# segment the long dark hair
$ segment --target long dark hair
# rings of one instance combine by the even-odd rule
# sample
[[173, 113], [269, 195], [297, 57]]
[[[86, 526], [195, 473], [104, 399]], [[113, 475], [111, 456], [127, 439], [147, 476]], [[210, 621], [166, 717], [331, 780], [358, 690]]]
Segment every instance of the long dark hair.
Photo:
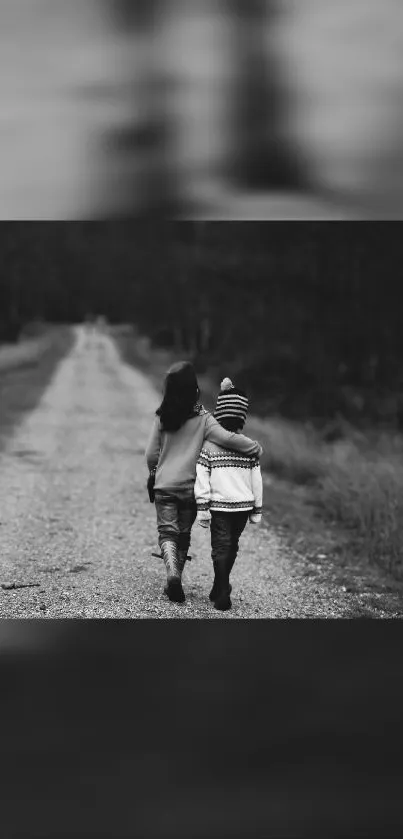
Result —
[[188, 419], [195, 415], [195, 407], [200, 395], [200, 392], [196, 375], [193, 365], [189, 362], [178, 362], [171, 367], [168, 371], [165, 379], [164, 394], [162, 402], [156, 413], [160, 418], [162, 429], [165, 431], [178, 431]]

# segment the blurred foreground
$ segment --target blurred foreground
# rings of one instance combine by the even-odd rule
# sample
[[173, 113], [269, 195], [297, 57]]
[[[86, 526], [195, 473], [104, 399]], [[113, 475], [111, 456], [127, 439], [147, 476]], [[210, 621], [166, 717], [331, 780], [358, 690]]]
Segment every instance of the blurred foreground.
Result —
[[403, 214], [402, 140], [403, 50], [403, 10], [400, 0], [287, 0], [133, 0], [17, 0], [0, 0], [0, 87], [2, 102], [0, 129], [0, 218], [72, 219], [150, 214], [216, 218], [400, 218]]
[[[399, 624], [313, 622], [225, 623], [79, 622], [5, 622], [0, 622], [0, 636], [20, 634], [20, 647], [0, 656], [2, 731], [2, 836], [9, 839], [115, 839], [222, 836], [226, 839], [296, 837], [401, 836], [402, 829], [400, 753], [402, 748], [401, 721], [402, 690], [397, 665], [401, 643]], [[25, 643], [32, 647], [30, 656], [24, 650]]]

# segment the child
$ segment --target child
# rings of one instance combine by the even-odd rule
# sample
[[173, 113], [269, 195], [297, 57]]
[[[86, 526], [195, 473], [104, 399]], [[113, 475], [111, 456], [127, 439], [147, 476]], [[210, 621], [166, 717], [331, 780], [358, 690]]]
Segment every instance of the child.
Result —
[[246, 456], [260, 457], [262, 451], [261, 446], [243, 435], [225, 430], [213, 416], [198, 402], [200, 393], [194, 367], [188, 362], [181, 362], [172, 366], [166, 375], [163, 400], [157, 411], [146, 453], [147, 464], [150, 472], [148, 487], [151, 499], [155, 495], [159, 543], [167, 573], [167, 584], [164, 591], [172, 601], [181, 602], [185, 600], [181, 579], [190, 543], [191, 530], [197, 514], [194, 492], [196, 465], [203, 444], [208, 441], [242, 453]]
[[[248, 521], [254, 524], [260, 524], [262, 511], [262, 478], [258, 458], [245, 453], [234, 453], [211, 441], [203, 447], [197, 465], [195, 488], [195, 495], [197, 506], [197, 518], [200, 525], [207, 527], [211, 524], [211, 540], [214, 575], [214, 583], [209, 596], [217, 609], [226, 610], [231, 607], [230, 593], [232, 589], [229, 579], [238, 551], [239, 539]], [[243, 429], [248, 409], [248, 401], [246, 395], [240, 390], [235, 388], [228, 377], [222, 381], [214, 415], [226, 430], [238, 432]]]

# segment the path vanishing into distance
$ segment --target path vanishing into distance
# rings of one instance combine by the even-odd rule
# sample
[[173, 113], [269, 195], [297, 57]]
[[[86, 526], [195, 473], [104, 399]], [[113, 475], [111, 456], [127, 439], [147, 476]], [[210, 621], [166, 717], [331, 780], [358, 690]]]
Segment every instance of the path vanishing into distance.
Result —
[[[158, 551], [154, 507], [149, 502], [145, 486], [147, 475], [144, 450], [159, 396], [146, 375], [123, 363], [111, 337], [105, 332], [77, 327], [73, 348], [61, 362], [35, 410], [18, 425], [0, 455], [0, 617], [101, 618], [210, 618], [214, 619], [259, 618], [350, 617], [355, 604], [355, 596], [329, 580], [304, 576], [304, 558], [293, 553], [270, 526], [270, 509], [266, 509], [262, 528], [247, 527], [232, 577], [233, 587], [233, 609], [224, 614], [216, 611], [207, 598], [212, 578], [209, 533], [194, 525], [191, 549], [192, 560], [184, 571], [185, 604], [171, 604], [163, 593], [164, 573], [162, 561], [151, 554]], [[376, 609], [374, 617], [389, 616]]]

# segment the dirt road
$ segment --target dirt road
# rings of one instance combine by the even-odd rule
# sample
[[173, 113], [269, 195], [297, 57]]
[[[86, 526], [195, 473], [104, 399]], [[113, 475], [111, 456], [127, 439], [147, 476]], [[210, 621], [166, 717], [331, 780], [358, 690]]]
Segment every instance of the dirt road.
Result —
[[[0, 617], [221, 618], [207, 600], [211, 581], [208, 534], [195, 525], [191, 551], [193, 557], [184, 574], [185, 604], [171, 604], [162, 593], [164, 578], [162, 562], [151, 555], [157, 548], [154, 507], [149, 503], [145, 489], [146, 472], [144, 450], [158, 395], [145, 375], [122, 363], [114, 343], [106, 333], [77, 328], [75, 344], [67, 357], [62, 361], [36, 409], [20, 424], [0, 456]], [[224, 618], [341, 617], [352, 615], [356, 598], [328, 580], [318, 581], [304, 575], [303, 559], [293, 556], [270, 527], [270, 514], [267, 510], [265, 526], [258, 530], [249, 525], [243, 537], [242, 549], [233, 573], [233, 608]], [[30, 585], [22, 588], [2, 588], [13, 585]], [[384, 616], [378, 608], [376, 617]]]

